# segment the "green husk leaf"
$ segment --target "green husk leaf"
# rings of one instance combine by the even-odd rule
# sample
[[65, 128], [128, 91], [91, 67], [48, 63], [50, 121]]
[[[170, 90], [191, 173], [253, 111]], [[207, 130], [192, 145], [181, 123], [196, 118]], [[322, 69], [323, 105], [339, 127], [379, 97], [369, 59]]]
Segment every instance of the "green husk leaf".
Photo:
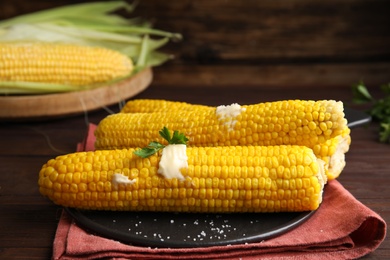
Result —
[[[60, 26], [52, 25], [47, 26], [40, 24], [35, 24], [31, 25], [25, 24], [21, 24], [12, 26], [12, 30], [1, 33], [0, 31], [0, 41], [6, 42], [35, 41], [59, 42], [93, 46], [99, 46], [116, 50], [132, 58], [134, 58], [138, 56], [141, 50], [142, 38], [138, 36], [134, 36], [138, 38], [134, 38], [132, 43], [128, 38], [126, 42], [112, 40], [112, 39], [108, 37], [104, 38], [106, 39], [95, 37], [99, 35], [94, 34], [95, 38], [91, 38], [90, 35], [81, 33], [81, 31], [77, 29], [70, 29], [80, 36], [75, 38], [73, 34], [61, 33], [62, 30]], [[169, 38], [162, 38], [158, 39], [149, 39], [147, 52], [151, 52], [163, 46], [169, 42]], [[110, 36], [107, 34], [100, 34], [100, 36]], [[167, 59], [163, 58], [162, 61]]]
[[[98, 31], [111, 32], [126, 34], [137, 34], [142, 35], [146, 34], [163, 37], [167, 37], [173, 40], [178, 41], [182, 39], [182, 35], [178, 33], [174, 33], [156, 29], [149, 27], [152, 25], [145, 23], [141, 25], [139, 24], [130, 25], [132, 24], [122, 22], [122, 18], [114, 16], [106, 16], [104, 17], [72, 17], [59, 19], [51, 21], [51, 23], [56, 25], [70, 27], [98, 30]], [[121, 19], [118, 22], [117, 19]]]
[[[142, 46], [142, 41], [141, 44], [125, 45], [117, 45], [117, 50], [129, 56], [134, 57], [138, 56], [140, 54]], [[149, 38], [147, 41], [148, 41], [147, 47], [146, 51], [149, 52], [149, 55], [154, 51], [159, 48], [165, 45], [169, 40], [168, 38], [163, 38], [155, 40]], [[105, 42], [104, 45], [109, 43]]]
[[143, 38], [142, 45], [141, 43], [141, 48], [140, 52], [136, 65], [140, 67], [145, 67], [147, 57], [148, 53], [149, 38], [146, 34]]
[[79, 38], [70, 36], [62, 33], [58, 30], [52, 31], [54, 30], [49, 30], [45, 28], [38, 24], [19, 24], [11, 26], [9, 30], [2, 30], [0, 33], [0, 41], [5, 42], [12, 42], [16, 43], [21, 42], [54, 42], [71, 43], [84, 45], [88, 45], [88, 41], [83, 38]]
[[0, 82], [0, 93], [5, 94], [18, 94], [23, 93], [28, 94], [47, 93], [62, 92], [66, 92], [80, 90], [80, 87], [76, 86], [59, 84], [46, 83], [36, 82], [20, 82], [16, 81], [10, 82], [6, 82], [2, 81], [4, 82]]
[[129, 75], [106, 82], [83, 86], [77, 86], [64, 84], [60, 84], [40, 82], [11, 81], [0, 81], [0, 94], [4, 95], [19, 94], [45, 94], [56, 93], [71, 92], [88, 90], [112, 84], [128, 78], [136, 74], [139, 70], [135, 70]]
[[164, 53], [155, 51], [153, 51], [149, 53], [149, 54], [145, 64], [145, 67], [151, 67], [158, 66], [174, 58], [174, 56], [169, 54]]
[[97, 16], [114, 11], [121, 8], [124, 8], [129, 11], [132, 11], [135, 7], [123, 1], [104, 1], [100, 2], [88, 3], [84, 3], [62, 6], [46, 10], [39, 11], [32, 13], [22, 15], [12, 18], [4, 20], [0, 22], [0, 27], [5, 27], [16, 24], [23, 23], [32, 23], [43, 22], [51, 20], [59, 19], [61, 17], [65, 17], [69, 14], [82, 16], [86, 14], [90, 14], [92, 13]]
[[105, 40], [117, 42], [128, 43], [140, 43], [142, 39], [138, 36], [134, 35], [129, 35], [119, 34], [107, 32], [93, 30], [82, 28], [74, 28], [70, 27], [58, 26], [51, 24], [38, 24], [44, 29], [62, 33], [74, 37], [95, 40]]

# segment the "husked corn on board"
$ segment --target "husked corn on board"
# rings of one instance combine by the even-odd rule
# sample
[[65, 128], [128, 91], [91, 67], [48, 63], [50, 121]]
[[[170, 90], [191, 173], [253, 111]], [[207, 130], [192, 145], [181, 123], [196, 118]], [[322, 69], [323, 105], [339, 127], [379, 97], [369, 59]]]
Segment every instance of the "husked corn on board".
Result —
[[36, 119], [36, 120], [55, 117], [62, 117], [77, 114], [81, 114], [85, 112], [100, 109], [106, 106], [121, 102], [141, 92], [147, 88], [152, 81], [153, 73], [151, 68], [147, 68], [133, 76], [124, 80], [89, 90], [61, 93], [38, 95], [6, 96], [0, 96], [0, 120], [29, 120]]

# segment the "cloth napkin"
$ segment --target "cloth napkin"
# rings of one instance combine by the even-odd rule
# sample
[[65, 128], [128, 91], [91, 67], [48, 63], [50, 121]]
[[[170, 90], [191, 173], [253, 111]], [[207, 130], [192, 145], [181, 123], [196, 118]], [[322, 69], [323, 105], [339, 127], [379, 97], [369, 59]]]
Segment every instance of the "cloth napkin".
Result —
[[[331, 180], [325, 187], [323, 203], [319, 209], [304, 223], [292, 230], [277, 237], [264, 241], [236, 245], [187, 248], [154, 248], [130, 245], [89, 233], [77, 225], [71, 217], [64, 211], [60, 219], [53, 246], [53, 259], [184, 259], [299, 259], [355, 259], [370, 253], [378, 247], [386, 236], [386, 223], [379, 215], [358, 201], [336, 180]], [[91, 125], [85, 140], [77, 146], [79, 150], [93, 150], [94, 134], [95, 125]]]

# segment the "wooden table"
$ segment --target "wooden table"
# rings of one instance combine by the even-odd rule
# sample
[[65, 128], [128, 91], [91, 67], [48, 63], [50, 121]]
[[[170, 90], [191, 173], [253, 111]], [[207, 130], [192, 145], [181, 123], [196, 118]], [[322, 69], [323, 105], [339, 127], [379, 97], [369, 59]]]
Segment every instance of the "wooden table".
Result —
[[[37, 182], [38, 172], [43, 163], [59, 154], [75, 151], [77, 142], [82, 140], [86, 131], [86, 122], [97, 123], [109, 113], [103, 109], [98, 111], [88, 113], [88, 116], [82, 115], [40, 122], [4, 122], [0, 124], [0, 225], [0, 259], [49, 259], [52, 252], [52, 245], [61, 209], [39, 194]], [[390, 180], [388, 176], [390, 172], [390, 146], [377, 142], [378, 125], [372, 124], [368, 127], [360, 127], [352, 129], [352, 143], [350, 151], [347, 155], [347, 165], [339, 180], [356, 198], [378, 213], [388, 222], [390, 221]], [[181, 88], [160, 85], [156, 83], [134, 98], [160, 98], [212, 105], [227, 104], [234, 102], [242, 104], [291, 98], [318, 99], [332, 98], [345, 101], [348, 105], [350, 97], [350, 90], [342, 88], [338, 91], [330, 92], [324, 89], [309, 90], [305, 88], [298, 88], [282, 91], [262, 87], [250, 88], [228, 87], [223, 89], [209, 88], [199, 86], [195, 88]], [[364, 259], [381, 259], [390, 257], [390, 240], [386, 239], [376, 251]], [[110, 110], [118, 111], [118, 106], [111, 106]]]
[[[245, 104], [290, 98], [311, 99], [338, 99], [349, 103], [351, 99], [350, 85], [362, 79], [371, 89], [390, 81], [390, 19], [389, 12], [390, 2], [386, 0], [371, 1], [367, 0], [323, 1], [298, 0], [290, 1], [238, 1], [216, 0], [182, 1], [178, 0], [166, 1], [151, 0], [140, 2], [134, 15], [149, 18], [157, 28], [183, 34], [183, 41], [167, 45], [164, 50], [175, 55], [174, 60], [155, 70], [155, 77], [152, 85], [136, 98], [163, 98], [212, 105], [236, 103]], [[25, 122], [0, 122], [0, 259], [50, 259], [54, 235], [61, 210], [39, 194], [37, 184], [38, 172], [43, 163], [59, 154], [75, 151], [77, 142], [83, 139], [86, 129], [86, 122], [97, 123], [109, 113], [104, 109], [87, 114], [47, 121]], [[381, 215], [386, 221], [390, 222], [390, 163], [390, 145], [378, 143], [378, 125], [373, 124], [368, 127], [360, 127], [352, 130], [352, 145], [347, 157], [347, 165], [339, 180], [356, 198]], [[89, 0], [30, 1], [26, 0], [14, 0], [1, 3], [0, 20], [21, 14], [67, 4], [95, 1]], [[390, 240], [386, 239], [379, 248], [365, 259], [390, 259]], [[118, 112], [118, 106], [110, 106], [111, 111]]]

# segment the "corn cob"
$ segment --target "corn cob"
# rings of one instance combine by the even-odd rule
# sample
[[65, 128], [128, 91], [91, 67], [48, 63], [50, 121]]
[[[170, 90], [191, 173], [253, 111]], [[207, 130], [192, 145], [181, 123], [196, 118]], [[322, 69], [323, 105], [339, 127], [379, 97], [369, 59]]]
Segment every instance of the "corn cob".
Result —
[[53, 83], [78, 86], [85, 86], [105, 82], [129, 75], [133, 69], [133, 64], [130, 58], [120, 53], [106, 48], [65, 44], [43, 43], [0, 43], [0, 81], [19, 82], [30, 82]]
[[[158, 173], [160, 153], [144, 159], [133, 154], [134, 149], [110, 150], [99, 150], [92, 152], [80, 152], [60, 156], [45, 163], [39, 174], [39, 189], [42, 195], [46, 196], [57, 204], [67, 207], [98, 210], [155, 211], [198, 212], [270, 212], [305, 211], [317, 209], [322, 200], [322, 192], [326, 181], [321, 160], [317, 159], [310, 148], [297, 146], [240, 146], [236, 147], [189, 147], [185, 150], [188, 157], [188, 167], [179, 169], [185, 178], [183, 181], [176, 178], [167, 179]], [[124, 179], [123, 184], [112, 181], [119, 176]]]
[[301, 145], [311, 147], [341, 134], [347, 126], [347, 122], [344, 117], [343, 106], [341, 102], [331, 101], [308, 101], [291, 100], [285, 101], [270, 102], [244, 106], [235, 111], [239, 114], [223, 116], [218, 114], [218, 109], [200, 109], [193, 111], [174, 110], [169, 112], [143, 113], [119, 113], [108, 116], [100, 122], [95, 133], [96, 139], [95, 148], [100, 149], [109, 149], [146, 146], [149, 141], [155, 139], [162, 141], [157, 132], [164, 126], [184, 133], [190, 140], [190, 145], [197, 146], [259, 145], [278, 145], [282, 144]]

